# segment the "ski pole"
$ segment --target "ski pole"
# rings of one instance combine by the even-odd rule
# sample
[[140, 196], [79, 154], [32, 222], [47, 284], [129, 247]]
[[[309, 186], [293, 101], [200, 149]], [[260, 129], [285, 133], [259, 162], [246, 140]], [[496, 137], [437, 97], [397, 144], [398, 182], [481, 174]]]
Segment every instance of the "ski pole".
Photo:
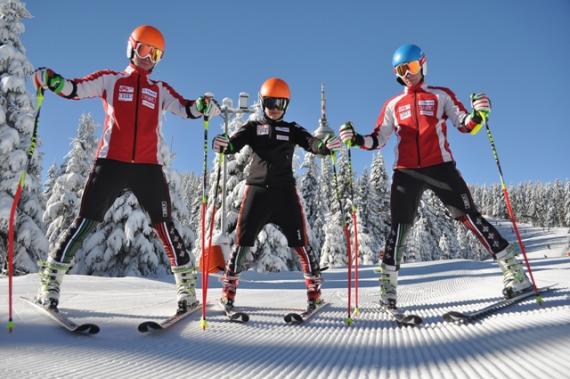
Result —
[[357, 218], [357, 209], [356, 205], [354, 201], [353, 175], [351, 154], [351, 150], [352, 144], [348, 148], [349, 175], [350, 192], [351, 200], [352, 219], [354, 234], [354, 252], [355, 268], [354, 266], [355, 274], [355, 302], [354, 315], [360, 315], [359, 304], [359, 261], [358, 263], [359, 255], [358, 235]]
[[[498, 154], [489, 124], [488, 119], [485, 115], [482, 114], [488, 138], [490, 142], [493, 154], [499, 173], [501, 183], [501, 187], [508, 213], [512, 223], [517, 239], [520, 248], [523, 255], [526, 266], [532, 282], [534, 292], [535, 292], [538, 303], [542, 303], [543, 299], [540, 294], [535, 282], [530, 264], [526, 253], [526, 249], [517, 226], [515, 215], [513, 211], [504, 178]], [[471, 97], [473, 97], [472, 93]]]
[[208, 275], [208, 271], [206, 267], [205, 230], [205, 222], [207, 198], [207, 193], [208, 155], [208, 131], [209, 123], [208, 116], [204, 115], [204, 119], [203, 123], [204, 127], [204, 150], [203, 173], [202, 198], [201, 201], [201, 249], [202, 253], [201, 257], [202, 285], [202, 317], [200, 321], [200, 325], [204, 331], [207, 325], [206, 316], [207, 287]]
[[[209, 105], [203, 115], [204, 135], [204, 150], [203, 173], [202, 199], [201, 206], [201, 246], [202, 254], [201, 258], [202, 276], [202, 317], [200, 321], [200, 325], [204, 331], [207, 326], [206, 311], [207, 295], [208, 287], [209, 271], [207, 267], [208, 263], [208, 258], [205, 246], [205, 239], [206, 235], [205, 224], [206, 211], [208, 199], [207, 189], [208, 173], [208, 138], [209, 116], [209, 112], [211, 105]], [[203, 96], [210, 101], [213, 101], [213, 94], [207, 93]]]
[[14, 247], [14, 233], [16, 209], [17, 209], [23, 189], [25, 185], [25, 178], [30, 167], [32, 158], [37, 144], [37, 136], [40, 112], [44, 97], [44, 88], [38, 87], [36, 94], [36, 112], [34, 120], [34, 126], [31, 139], [31, 142], [27, 152], [27, 160], [25, 168], [20, 175], [16, 192], [12, 204], [9, 216], [8, 231], [8, 241], [7, 252], [9, 299], [9, 318], [7, 326], [9, 332], [11, 333], [14, 327], [13, 316], [13, 281]]
[[206, 269], [209, 273], [209, 265], [210, 253], [212, 249], [212, 239], [215, 221], [215, 218], [217, 210], [216, 204], [221, 173], [221, 168], [223, 164], [224, 160], [224, 155], [220, 153], [219, 155], [217, 171], [216, 176], [216, 181], [214, 191], [213, 206], [212, 213], [210, 221], [209, 232], [208, 253], [205, 261], [207, 266]]
[[[352, 257], [351, 250], [350, 233], [348, 229], [348, 223], [345, 221], [343, 228], [343, 230], [347, 246], [348, 270], [348, 293], [347, 316], [344, 320], [345, 324], [352, 325], [352, 305], [351, 294], [352, 290], [351, 286], [352, 278]], [[331, 159], [333, 168], [333, 178], [335, 190], [340, 212], [342, 218], [344, 218], [343, 212], [343, 208], [340, 194], [339, 189], [338, 180], [338, 176], [336, 168], [336, 154], [334, 151], [331, 155]]]

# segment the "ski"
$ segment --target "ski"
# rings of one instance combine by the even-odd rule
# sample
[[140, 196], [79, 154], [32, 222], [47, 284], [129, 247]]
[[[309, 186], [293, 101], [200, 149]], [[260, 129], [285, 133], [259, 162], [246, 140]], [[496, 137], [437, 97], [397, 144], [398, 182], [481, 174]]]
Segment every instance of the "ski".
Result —
[[388, 313], [393, 320], [400, 326], [410, 326], [415, 327], [421, 325], [423, 322], [423, 318], [415, 314], [406, 314], [398, 308], [392, 308], [380, 306], [382, 311]]
[[160, 322], [150, 320], [143, 322], [138, 325], [138, 332], [145, 333], [155, 331], [165, 330], [182, 320], [201, 308], [199, 301], [189, 306], [186, 312], [177, 313]]
[[306, 311], [300, 313], [294, 312], [289, 313], [284, 316], [284, 320], [287, 324], [294, 325], [303, 323], [307, 321], [320, 311], [322, 309], [330, 304], [326, 302], [322, 301], [317, 304], [315, 308], [311, 309], [307, 309]]
[[[531, 288], [530, 290], [512, 298], [508, 299], [503, 299], [488, 305], [480, 309], [467, 312], [451, 311], [441, 315], [446, 322], [455, 322], [468, 323], [485, 317], [494, 312], [520, 302], [534, 295], [535, 293]], [[540, 289], [541, 293], [549, 291], [555, 284], [547, 286]]]
[[24, 297], [20, 298], [31, 305], [36, 309], [40, 311], [54, 321], [67, 330], [74, 333], [83, 334], [97, 334], [100, 330], [99, 326], [95, 324], [91, 323], [78, 324], [68, 317], [62, 313], [56, 308], [51, 308], [45, 307], [39, 303], [34, 300]]
[[249, 321], [249, 315], [245, 312], [237, 310], [233, 307], [228, 307], [220, 300], [218, 300], [218, 305], [224, 312], [230, 321], [245, 323]]

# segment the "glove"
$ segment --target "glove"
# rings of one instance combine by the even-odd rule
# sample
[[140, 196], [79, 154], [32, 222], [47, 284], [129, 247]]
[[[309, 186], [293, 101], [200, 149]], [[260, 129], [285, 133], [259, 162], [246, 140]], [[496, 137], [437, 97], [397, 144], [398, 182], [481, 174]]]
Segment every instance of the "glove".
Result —
[[469, 133], [473, 135], [477, 134], [481, 128], [484, 120], [486, 120], [491, 110], [491, 104], [490, 100], [486, 94], [482, 93], [474, 93], [470, 96], [472, 108], [473, 108], [471, 112], [467, 117], [465, 121], [465, 125], [470, 129]]
[[196, 99], [195, 104], [196, 110], [204, 116], [210, 118], [214, 117], [222, 113], [219, 105], [217, 101], [213, 98], [213, 94], [207, 93], [203, 96], [201, 96]]
[[323, 140], [325, 146], [329, 151], [334, 152], [335, 152], [341, 149], [342, 143], [342, 142], [339, 137], [331, 135], [327, 135], [327, 136], [324, 141]]
[[340, 128], [339, 132], [340, 138], [345, 145], [349, 147], [351, 147], [357, 145], [357, 139], [356, 137], [357, 135], [351, 122], [347, 120], [347, 122], [343, 124]]
[[489, 98], [486, 94], [482, 93], [478, 93], [476, 94], [471, 94], [471, 102], [473, 109], [474, 110], [478, 112], [483, 113], [486, 117], [491, 111], [491, 103]]
[[230, 152], [233, 150], [229, 139], [227, 135], [223, 134], [224, 135], [218, 135], [213, 139], [212, 143], [212, 147], [214, 151], [218, 153], [223, 153]]
[[36, 89], [38, 88], [49, 89], [58, 95], [63, 89], [65, 84], [65, 79], [60, 75], [56, 73], [52, 70], [48, 68], [42, 67], [37, 69], [34, 73], [34, 78], [33, 82]]

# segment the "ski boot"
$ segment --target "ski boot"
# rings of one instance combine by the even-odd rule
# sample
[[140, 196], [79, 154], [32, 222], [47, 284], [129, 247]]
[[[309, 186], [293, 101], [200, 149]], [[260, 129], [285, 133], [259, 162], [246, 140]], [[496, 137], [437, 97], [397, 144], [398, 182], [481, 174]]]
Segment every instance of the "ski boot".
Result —
[[69, 268], [70, 264], [56, 262], [48, 259], [47, 261], [40, 261], [40, 270], [39, 274], [41, 285], [35, 300], [36, 302], [44, 307], [57, 310], [59, 302], [60, 288], [64, 275]]
[[526, 275], [521, 263], [516, 258], [516, 247], [514, 244], [510, 244], [506, 249], [496, 254], [497, 263], [502, 270], [504, 287], [503, 292], [504, 297], [508, 299], [530, 290], [532, 285]]
[[220, 300], [221, 302], [228, 310], [232, 310], [234, 306], [234, 302], [238, 284], [239, 284], [238, 276], [231, 275], [229, 272], [226, 272], [222, 279], [223, 287], [222, 292], [222, 296]]
[[311, 311], [317, 308], [317, 307], [321, 302], [321, 289], [322, 279], [319, 272], [315, 275], [305, 275], [305, 282], [307, 289], [307, 311]]
[[380, 266], [378, 271], [380, 275], [379, 282], [380, 280], [380, 305], [382, 308], [395, 309], [397, 308], [396, 304], [397, 296], [397, 284], [398, 272], [395, 266], [386, 265], [383, 262]]
[[194, 267], [189, 264], [181, 266], [172, 267], [172, 271], [174, 275], [176, 284], [178, 306], [177, 313], [184, 313], [188, 311], [190, 307], [191, 307], [197, 303], [195, 286], [196, 288], [197, 275]]

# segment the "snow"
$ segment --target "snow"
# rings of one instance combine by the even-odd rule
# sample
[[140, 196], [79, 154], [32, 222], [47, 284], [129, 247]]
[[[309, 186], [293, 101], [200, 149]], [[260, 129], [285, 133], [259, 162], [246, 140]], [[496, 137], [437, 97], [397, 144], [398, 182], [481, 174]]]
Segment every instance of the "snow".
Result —
[[[199, 314], [192, 315], [171, 330], [151, 335], [142, 335], [135, 329], [139, 323], [148, 319], [164, 319], [175, 309], [175, 293], [172, 276], [155, 279], [135, 277], [115, 278], [69, 275], [64, 279], [61, 310], [81, 322], [96, 322], [102, 330], [95, 336], [78, 336], [69, 333], [20, 300], [20, 296], [34, 296], [39, 281], [36, 273], [15, 277], [15, 329], [10, 335], [5, 329], [0, 332], [0, 378], [104, 377], [137, 378], [380, 378], [567, 378], [570, 371], [570, 259], [567, 255], [567, 228], [552, 228], [549, 232], [523, 225], [521, 229], [538, 284], [558, 283], [555, 290], [544, 294], [545, 303], [541, 307], [532, 299], [494, 314], [482, 321], [468, 325], [443, 324], [440, 317], [445, 311], [474, 309], [499, 299], [502, 284], [498, 268], [492, 261], [452, 260], [403, 264], [400, 277], [399, 302], [404, 309], [422, 315], [425, 324], [419, 328], [399, 328], [375, 308], [378, 298], [378, 282], [373, 266], [362, 266], [360, 273], [360, 308], [362, 313], [349, 328], [342, 321], [346, 314], [346, 270], [341, 268], [326, 270], [323, 297], [332, 304], [304, 326], [287, 326], [281, 318], [290, 309], [303, 307], [305, 298], [301, 272], [264, 273], [246, 272], [241, 278], [237, 301], [251, 316], [250, 322], [244, 325], [229, 322], [213, 304], [208, 307], [208, 328], [203, 332], [199, 327]], [[211, 276], [208, 301], [211, 305], [220, 296], [220, 284]], [[0, 320], [5, 326], [7, 319], [7, 303], [2, 296]], [[509, 224], [502, 222], [499, 227], [509, 240], [513, 240]], [[1, 278], [0, 293], [7, 293], [7, 278]]]

